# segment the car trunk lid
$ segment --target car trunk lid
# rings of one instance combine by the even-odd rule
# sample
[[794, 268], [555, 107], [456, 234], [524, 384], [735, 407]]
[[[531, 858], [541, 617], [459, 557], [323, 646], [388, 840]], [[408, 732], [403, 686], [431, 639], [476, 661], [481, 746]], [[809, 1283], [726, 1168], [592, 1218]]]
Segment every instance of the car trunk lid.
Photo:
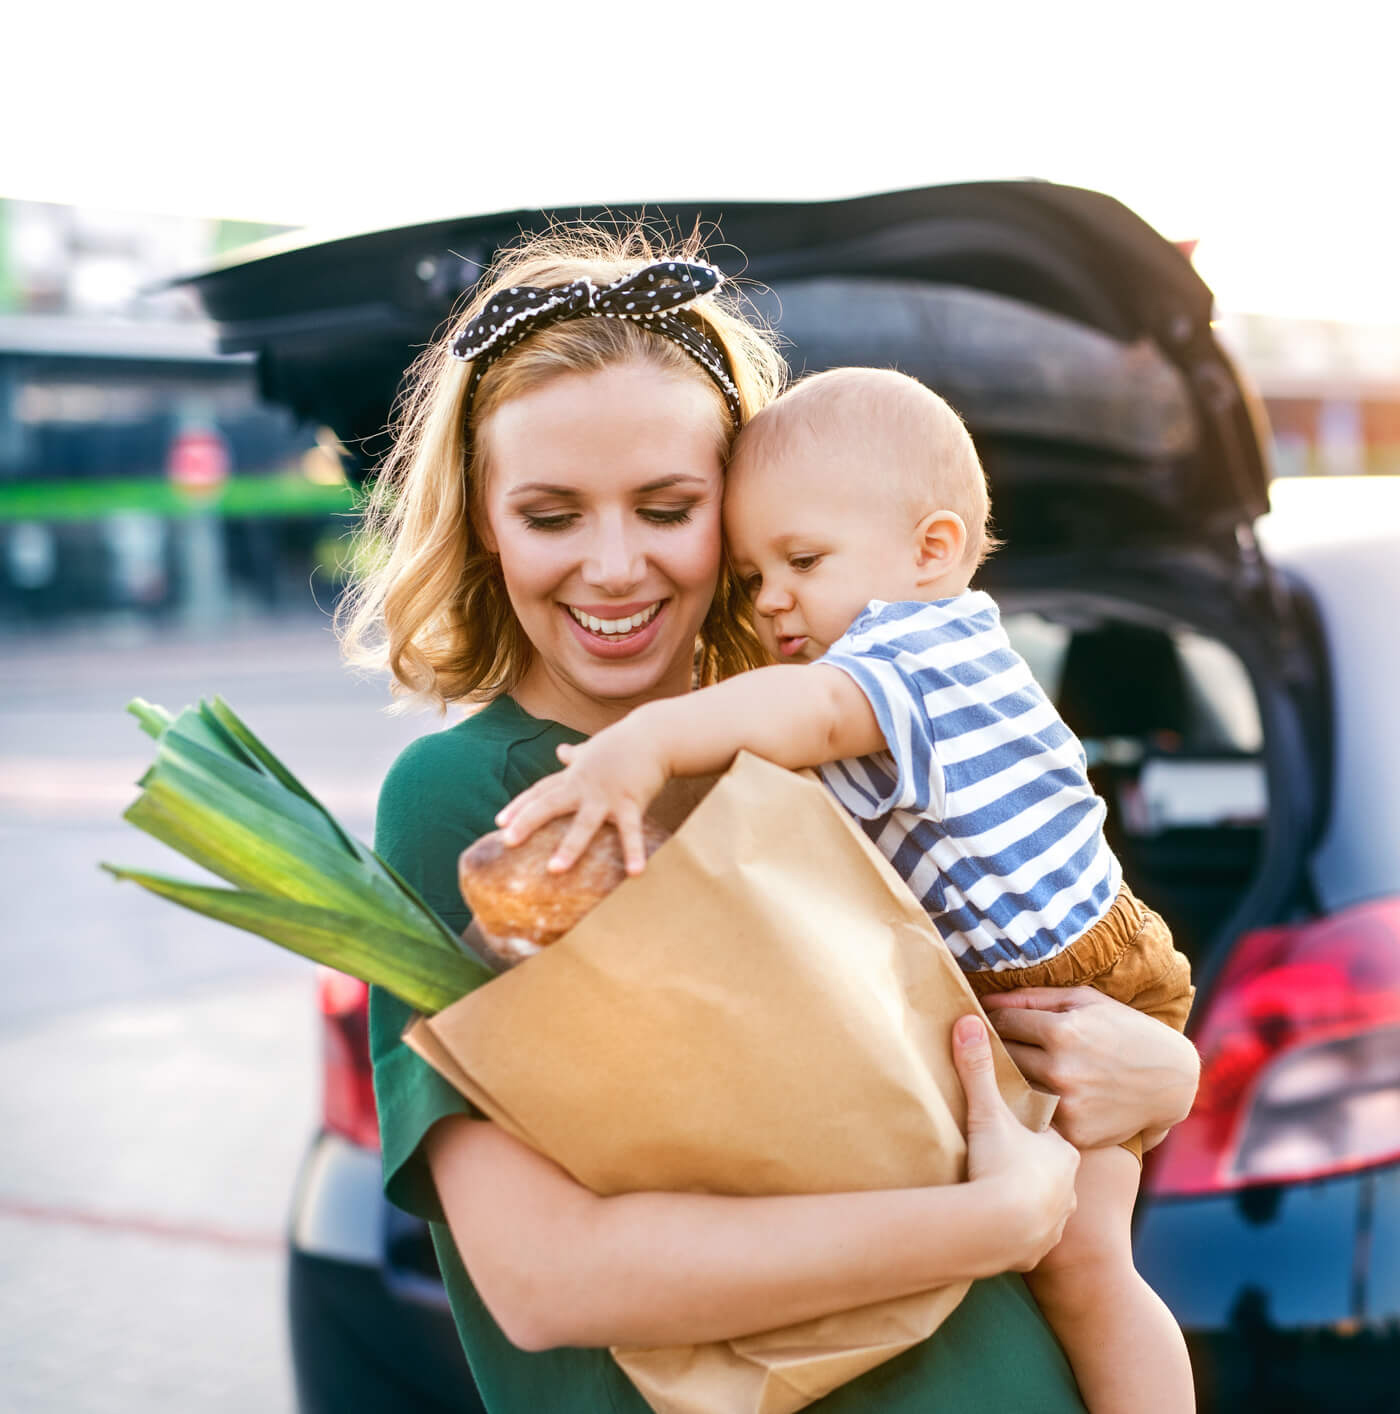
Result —
[[1267, 474], [1257, 406], [1210, 328], [1212, 296], [1181, 251], [1110, 196], [1043, 181], [959, 184], [828, 202], [694, 203], [514, 212], [447, 220], [326, 241], [281, 237], [187, 280], [219, 327], [224, 350], [257, 352], [264, 395], [330, 426], [358, 452], [362, 472], [383, 452], [383, 427], [402, 371], [501, 247], [562, 217], [627, 223], [644, 214], [675, 229], [716, 228], [712, 249], [789, 341], [788, 354], [797, 369], [852, 363], [894, 364], [926, 379], [965, 414], [984, 451], [1004, 534], [1039, 545], [1104, 539], [1213, 541], [1225, 554], [1267, 505]]

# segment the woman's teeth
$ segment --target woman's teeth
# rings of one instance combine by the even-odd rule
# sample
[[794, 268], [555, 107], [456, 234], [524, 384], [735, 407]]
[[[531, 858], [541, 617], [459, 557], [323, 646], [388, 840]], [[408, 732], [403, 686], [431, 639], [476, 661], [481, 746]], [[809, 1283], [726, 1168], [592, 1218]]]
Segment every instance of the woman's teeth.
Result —
[[614, 635], [629, 633], [643, 626], [654, 618], [662, 605], [659, 600], [646, 609], [628, 617], [620, 619], [601, 619], [582, 612], [570, 606], [565, 606], [576, 622], [595, 633]]

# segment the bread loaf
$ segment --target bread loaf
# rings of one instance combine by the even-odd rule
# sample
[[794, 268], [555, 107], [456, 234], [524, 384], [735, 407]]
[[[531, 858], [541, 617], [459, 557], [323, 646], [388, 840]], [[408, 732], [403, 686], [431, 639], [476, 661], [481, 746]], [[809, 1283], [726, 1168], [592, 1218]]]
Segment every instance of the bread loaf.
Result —
[[[551, 874], [546, 867], [573, 819], [563, 816], [545, 824], [520, 846], [506, 846], [500, 831], [484, 835], [458, 856], [459, 887], [481, 935], [509, 962], [547, 946], [567, 932], [627, 877], [617, 828], [608, 822], [595, 834], [586, 851], [568, 871]], [[644, 844], [648, 858], [670, 835], [649, 820], [643, 820]]]

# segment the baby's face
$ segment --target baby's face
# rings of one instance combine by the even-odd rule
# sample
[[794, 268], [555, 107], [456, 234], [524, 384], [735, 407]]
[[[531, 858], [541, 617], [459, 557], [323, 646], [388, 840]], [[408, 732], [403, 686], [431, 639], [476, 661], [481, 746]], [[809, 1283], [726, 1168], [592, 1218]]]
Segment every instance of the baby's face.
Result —
[[895, 602], [919, 597], [914, 527], [905, 523], [895, 496], [882, 492], [879, 476], [838, 445], [809, 445], [772, 456], [738, 454], [725, 476], [724, 523], [730, 559], [754, 602], [756, 631], [767, 650], [782, 661], [814, 662], [842, 635], [871, 598]]

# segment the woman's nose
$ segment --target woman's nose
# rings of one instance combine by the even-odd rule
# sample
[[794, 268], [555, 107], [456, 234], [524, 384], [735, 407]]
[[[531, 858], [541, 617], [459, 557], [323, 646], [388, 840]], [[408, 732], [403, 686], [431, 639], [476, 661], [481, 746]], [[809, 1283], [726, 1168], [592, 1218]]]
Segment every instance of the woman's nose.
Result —
[[620, 594], [637, 585], [645, 575], [645, 558], [640, 537], [630, 532], [624, 524], [600, 524], [583, 567], [583, 577], [587, 583], [610, 594]]

